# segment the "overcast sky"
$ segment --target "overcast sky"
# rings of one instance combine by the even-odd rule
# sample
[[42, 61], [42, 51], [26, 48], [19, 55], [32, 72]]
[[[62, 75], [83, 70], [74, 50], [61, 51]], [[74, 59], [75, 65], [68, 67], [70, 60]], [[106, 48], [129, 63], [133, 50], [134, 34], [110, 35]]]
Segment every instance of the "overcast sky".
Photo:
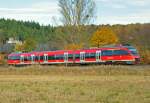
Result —
[[[96, 9], [97, 12], [95, 18], [97, 19], [92, 22], [94, 24], [120, 24], [139, 23], [150, 23], [150, 0], [95, 0], [97, 6]], [[41, 23], [39, 24], [49, 25], [47, 24], [53, 25], [57, 25], [61, 22], [59, 22], [60, 15], [59, 11], [58, 2], [57, 0], [0, 0], [0, 18], [7, 18], [19, 20], [30, 21], [35, 21]]]

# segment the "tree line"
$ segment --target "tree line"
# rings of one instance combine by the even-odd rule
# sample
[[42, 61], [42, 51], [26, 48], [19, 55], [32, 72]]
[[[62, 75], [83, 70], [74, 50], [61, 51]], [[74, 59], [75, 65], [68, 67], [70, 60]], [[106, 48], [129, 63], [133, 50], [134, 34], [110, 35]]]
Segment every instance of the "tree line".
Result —
[[[9, 52], [26, 51], [37, 51], [50, 50], [71, 49], [78, 49], [83, 48], [98, 47], [109, 44], [130, 44], [138, 48], [138, 49], [142, 55], [142, 56], [146, 62], [150, 59], [150, 38], [150, 23], [144, 24], [138, 24], [118, 25], [80, 25], [80, 27], [76, 26], [62, 26], [54, 27], [49, 25], [47, 26], [42, 26], [35, 22], [26, 22], [7, 19], [0, 19], [0, 48], [1, 48], [5, 45], [7, 40], [12, 37], [23, 42], [25, 44], [23, 45], [19, 45], [17, 44], [10, 48]], [[7, 52], [7, 50], [3, 52]]]

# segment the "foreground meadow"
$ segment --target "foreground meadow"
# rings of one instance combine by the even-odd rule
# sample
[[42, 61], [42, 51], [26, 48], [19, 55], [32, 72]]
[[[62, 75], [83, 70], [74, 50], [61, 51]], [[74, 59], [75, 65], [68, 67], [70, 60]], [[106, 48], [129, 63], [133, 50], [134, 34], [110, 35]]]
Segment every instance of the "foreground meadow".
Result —
[[150, 66], [93, 66], [73, 67], [51, 66], [32, 66], [30, 67], [18, 67], [20, 68], [12, 67], [0, 67], [0, 103], [150, 103]]

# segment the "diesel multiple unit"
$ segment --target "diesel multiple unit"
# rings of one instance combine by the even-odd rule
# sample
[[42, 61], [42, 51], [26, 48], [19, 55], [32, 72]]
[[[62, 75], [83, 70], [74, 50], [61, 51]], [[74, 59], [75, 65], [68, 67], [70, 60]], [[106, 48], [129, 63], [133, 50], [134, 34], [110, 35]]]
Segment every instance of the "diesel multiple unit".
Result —
[[139, 62], [140, 58], [136, 50], [136, 49], [131, 48], [122, 46], [117, 46], [119, 47], [107, 47], [90, 49], [78, 50], [67, 50], [49, 51], [32, 52], [24, 53], [13, 53], [9, 55], [8, 56], [8, 64], [11, 65], [23, 65], [40, 64], [86, 64], [95, 63], [99, 64], [106, 63], [116, 63], [131, 64], [135, 64]]

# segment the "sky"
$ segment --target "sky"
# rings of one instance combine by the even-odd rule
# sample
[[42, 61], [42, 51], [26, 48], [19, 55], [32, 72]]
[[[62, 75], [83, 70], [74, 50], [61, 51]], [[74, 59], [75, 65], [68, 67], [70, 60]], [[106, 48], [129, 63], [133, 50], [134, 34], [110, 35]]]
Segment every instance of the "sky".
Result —
[[[92, 24], [98, 24], [96, 25], [105, 24], [111, 24], [109, 25], [118, 24], [122, 24], [141, 23], [150, 23], [150, 0], [94, 0], [96, 4], [96, 12], [94, 18], [95, 18], [92, 22]], [[27, 21], [33, 21], [38, 22], [42, 25], [59, 25], [61, 24], [60, 19], [61, 16], [59, 12], [60, 9], [58, 5], [58, 0], [0, 0], [0, 18], [5, 18]]]

